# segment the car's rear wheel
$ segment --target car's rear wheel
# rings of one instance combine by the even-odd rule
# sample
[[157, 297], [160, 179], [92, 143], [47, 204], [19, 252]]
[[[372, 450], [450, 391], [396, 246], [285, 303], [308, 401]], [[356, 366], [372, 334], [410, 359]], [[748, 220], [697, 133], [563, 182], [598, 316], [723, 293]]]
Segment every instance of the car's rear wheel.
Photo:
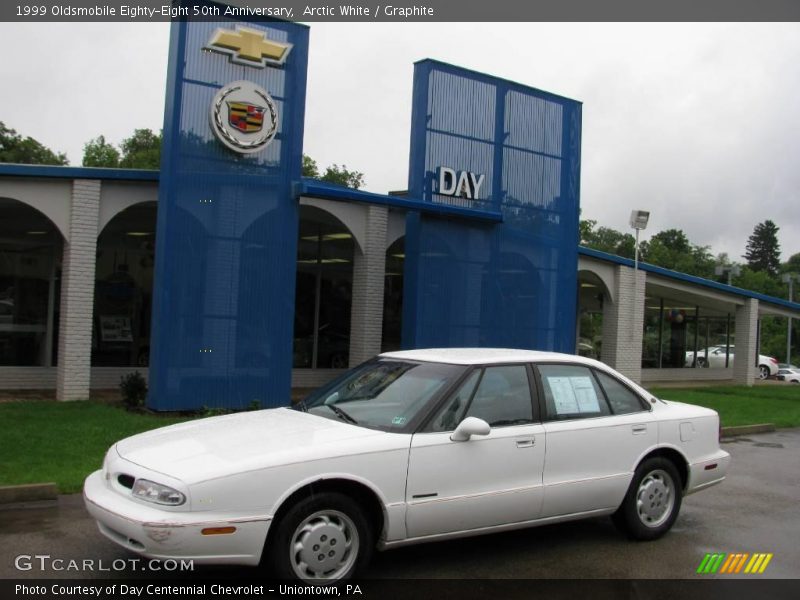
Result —
[[350, 578], [369, 561], [374, 544], [372, 531], [361, 507], [350, 498], [338, 493], [326, 492], [304, 498], [298, 502], [276, 523], [277, 531], [275, 536], [271, 536], [268, 552], [274, 574], [281, 578], [311, 581], [342, 581]]
[[679, 513], [682, 498], [681, 479], [675, 466], [668, 458], [654, 457], [643, 461], [636, 470], [632, 482], [620, 507], [612, 517], [615, 524], [632, 538], [640, 540], [651, 540], [659, 538], [671, 528]]
[[759, 368], [759, 377], [762, 381], [763, 380], [767, 379], [770, 375], [770, 370], [768, 366], [766, 365], [760, 365]]

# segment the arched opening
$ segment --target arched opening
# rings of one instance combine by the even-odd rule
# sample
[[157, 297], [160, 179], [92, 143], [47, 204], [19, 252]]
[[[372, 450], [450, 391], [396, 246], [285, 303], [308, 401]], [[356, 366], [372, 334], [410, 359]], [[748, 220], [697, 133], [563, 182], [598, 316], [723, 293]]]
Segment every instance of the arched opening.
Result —
[[583, 270], [578, 272], [578, 326], [576, 354], [599, 360], [601, 356], [602, 347], [603, 317], [604, 304], [610, 300], [606, 285], [598, 275], [590, 271]]
[[0, 198], [0, 366], [52, 366], [56, 364], [60, 293], [60, 276], [63, 247], [62, 236], [52, 221], [37, 209], [15, 199]]
[[347, 368], [349, 360], [354, 251], [355, 247], [352, 232], [338, 219], [328, 212], [314, 206], [300, 206], [300, 213], [295, 304], [293, 368]]
[[149, 363], [150, 341], [157, 204], [152, 201], [131, 206], [112, 218], [98, 237], [94, 298], [94, 309], [91, 366], [130, 366], [147, 367]]
[[386, 252], [385, 267], [382, 337], [381, 352], [393, 351], [401, 349], [401, 342], [403, 303], [403, 289], [405, 258], [405, 236], [402, 236], [390, 245]]

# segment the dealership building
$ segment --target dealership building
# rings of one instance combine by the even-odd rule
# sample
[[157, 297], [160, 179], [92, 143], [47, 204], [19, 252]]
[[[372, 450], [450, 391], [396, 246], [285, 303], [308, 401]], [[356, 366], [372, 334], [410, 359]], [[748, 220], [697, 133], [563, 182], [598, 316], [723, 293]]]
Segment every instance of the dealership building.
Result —
[[121, 375], [138, 370], [150, 379], [148, 405], [157, 410], [285, 405], [292, 387], [313, 387], [382, 351], [437, 346], [498, 346], [560, 351], [594, 356], [638, 382], [717, 380], [751, 385], [758, 376], [759, 318], [766, 315], [800, 318], [800, 304], [732, 287], [578, 246], [581, 103], [519, 84], [430, 60], [415, 64], [408, 190], [401, 194], [371, 194], [300, 177], [309, 29], [295, 23], [185, 23], [172, 25], [161, 171], [0, 165], [0, 389], [54, 389], [59, 400], [87, 398], [91, 389], [116, 388]]

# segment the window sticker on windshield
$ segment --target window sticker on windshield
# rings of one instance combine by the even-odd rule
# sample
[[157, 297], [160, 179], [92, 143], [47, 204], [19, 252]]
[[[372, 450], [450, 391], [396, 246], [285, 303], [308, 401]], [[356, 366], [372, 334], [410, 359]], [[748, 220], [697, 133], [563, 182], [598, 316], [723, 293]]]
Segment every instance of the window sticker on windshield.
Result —
[[406, 421], [407, 423], [407, 417], [397, 416], [392, 419], [392, 424], [395, 425], [400, 426], [405, 425]]
[[556, 414], [575, 414], [600, 412], [599, 402], [593, 385], [589, 377], [546, 377], [552, 393]]

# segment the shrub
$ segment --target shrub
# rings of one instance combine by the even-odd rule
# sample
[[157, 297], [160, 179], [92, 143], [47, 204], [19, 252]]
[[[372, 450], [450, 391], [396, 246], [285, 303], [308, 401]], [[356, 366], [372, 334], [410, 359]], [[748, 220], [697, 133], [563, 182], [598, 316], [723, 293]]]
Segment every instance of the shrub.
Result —
[[137, 371], [136, 371], [121, 377], [120, 388], [124, 404], [130, 408], [136, 408], [144, 406], [147, 393], [147, 384], [144, 377]]

